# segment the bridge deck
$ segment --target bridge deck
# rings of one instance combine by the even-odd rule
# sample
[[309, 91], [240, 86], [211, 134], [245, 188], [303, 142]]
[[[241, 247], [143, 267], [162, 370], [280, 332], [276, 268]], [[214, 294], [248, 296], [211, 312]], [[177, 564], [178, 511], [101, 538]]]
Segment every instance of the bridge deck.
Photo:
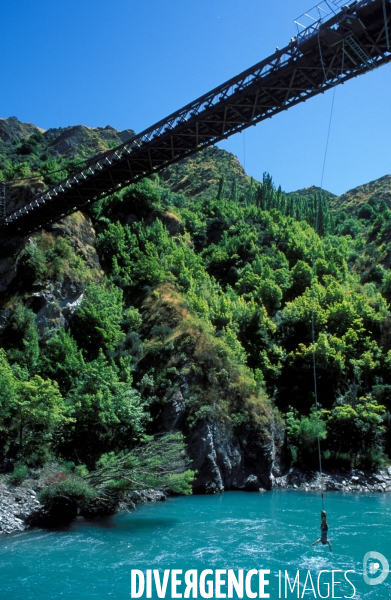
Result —
[[290, 41], [289, 45], [156, 124], [115, 149], [92, 159], [86, 168], [37, 196], [27, 205], [3, 219], [2, 236], [30, 233], [130, 184], [223, 139], [349, 79], [369, 71], [391, 61], [390, 37], [391, 0], [362, 0], [343, 7], [325, 21], [315, 22]]

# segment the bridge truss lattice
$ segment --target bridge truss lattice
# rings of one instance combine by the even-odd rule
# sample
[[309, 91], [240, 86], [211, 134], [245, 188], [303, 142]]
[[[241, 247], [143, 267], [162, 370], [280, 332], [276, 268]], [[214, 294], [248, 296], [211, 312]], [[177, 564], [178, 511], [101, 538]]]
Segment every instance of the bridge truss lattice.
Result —
[[[327, 0], [315, 7], [315, 17], [311, 11], [304, 14], [309, 18], [307, 25], [298, 21], [299, 32], [284, 49], [277, 49], [275, 53], [137, 135], [118, 147], [92, 159], [85, 168], [36, 196], [20, 209], [2, 218], [2, 235], [30, 233], [128, 185], [165, 168], [169, 165], [248, 127], [254, 125], [343, 82], [379, 67], [391, 61], [390, 38], [391, 0], [360, 0], [341, 7], [342, 0]], [[322, 4], [333, 7], [329, 12], [319, 10]]]

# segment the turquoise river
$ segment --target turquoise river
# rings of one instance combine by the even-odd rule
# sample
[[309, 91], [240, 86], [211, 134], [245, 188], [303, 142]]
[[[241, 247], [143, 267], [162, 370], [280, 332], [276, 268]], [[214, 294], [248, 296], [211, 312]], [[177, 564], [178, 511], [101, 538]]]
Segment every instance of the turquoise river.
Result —
[[[299, 598], [332, 597], [332, 573], [334, 569], [334, 588], [334, 597], [348, 597], [385, 600], [391, 597], [391, 574], [380, 585], [370, 585], [363, 580], [363, 557], [369, 551], [381, 552], [391, 564], [391, 495], [345, 495], [337, 493], [327, 493], [326, 503], [333, 553], [320, 544], [314, 548], [310, 545], [319, 535], [321, 501], [319, 495], [292, 491], [277, 491], [264, 494], [233, 492], [220, 495], [171, 498], [166, 502], [142, 505], [136, 510], [92, 522], [79, 519], [68, 528], [55, 531], [36, 530], [0, 538], [0, 600], [93, 599], [106, 600], [131, 598], [131, 570], [158, 569], [162, 575], [164, 570], [233, 570], [236, 574], [243, 568], [245, 577], [250, 569], [269, 570], [267, 591], [271, 598], [297, 598], [297, 585], [292, 595], [288, 588], [285, 597], [284, 576], [286, 570], [292, 584], [298, 570], [300, 583]], [[258, 593], [258, 575], [252, 579], [252, 590]], [[309, 571], [314, 584], [313, 592], [309, 582], [304, 586]], [[380, 574], [383, 567], [377, 567], [377, 571], [368, 576], [372, 579]], [[172, 598], [170, 578], [165, 598]], [[356, 589], [344, 579], [344, 573], [349, 570], [348, 577]], [[158, 598], [153, 584], [151, 597]], [[318, 591], [317, 578], [321, 569], [320, 586]], [[281, 574], [281, 597], [279, 590], [279, 570]], [[178, 586], [178, 594], [186, 588]]]

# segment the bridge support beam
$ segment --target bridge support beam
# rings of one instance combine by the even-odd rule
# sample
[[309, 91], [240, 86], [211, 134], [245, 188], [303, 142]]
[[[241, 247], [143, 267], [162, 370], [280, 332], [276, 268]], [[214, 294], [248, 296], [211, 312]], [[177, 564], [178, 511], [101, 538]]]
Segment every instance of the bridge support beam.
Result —
[[390, 49], [389, 28], [388, 23], [388, 18], [386, 4], [386, 0], [382, 0], [383, 2], [383, 11], [384, 19], [385, 31], [386, 41], [386, 45], [388, 52]]
[[[26, 235], [118, 190], [162, 170], [202, 149], [260, 122], [354, 77], [391, 62], [390, 38], [391, 16], [391, 0], [346, 0], [350, 2], [326, 17], [311, 19], [311, 24], [289, 41], [289, 45], [263, 60], [115, 148], [90, 160], [87, 167], [36, 196], [16, 210], [5, 216], [5, 186], [0, 199], [0, 235]], [[9, 205], [11, 202], [11, 188], [7, 188]]]

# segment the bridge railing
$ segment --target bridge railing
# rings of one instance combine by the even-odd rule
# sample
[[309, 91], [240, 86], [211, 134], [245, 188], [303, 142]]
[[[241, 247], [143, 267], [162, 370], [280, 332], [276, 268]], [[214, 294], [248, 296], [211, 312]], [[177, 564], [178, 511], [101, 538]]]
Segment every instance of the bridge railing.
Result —
[[322, 0], [322, 1], [298, 17], [294, 22], [297, 28], [297, 36], [299, 43], [302, 39], [317, 33], [322, 23], [340, 12], [342, 6], [347, 5], [346, 0]]
[[[288, 63], [297, 52], [296, 45], [292, 43], [282, 50], [277, 50], [273, 55], [228, 81], [147, 129], [113, 150], [108, 151], [87, 162], [87, 167], [56, 184], [34, 198], [30, 205], [26, 206], [25, 210], [44, 203], [53, 197], [79, 184], [79, 182], [93, 177], [96, 172], [106, 170], [114, 163], [123, 160], [126, 156], [174, 129], [179, 125], [197, 118], [198, 114], [214, 107], [219, 103], [225, 101], [233, 94], [268, 76], [272, 72]], [[17, 210], [7, 217], [6, 221], [11, 222], [19, 217], [21, 211]], [[99, 191], [91, 200], [97, 200], [100, 196]], [[123, 187], [119, 183], [118, 188]]]
[[[5, 223], [10, 224], [65, 192], [68, 198], [64, 203], [58, 202], [60, 208], [55, 216], [61, 218], [86, 203], [92, 202], [174, 162], [180, 158], [188, 155], [287, 108], [291, 102], [295, 104], [343, 80], [353, 77], [390, 60], [388, 32], [391, 0], [361, 0], [343, 4], [347, 0], [325, 0], [303, 15], [308, 19], [295, 22], [300, 29], [300, 40], [293, 38], [287, 46], [182, 108], [119, 146], [91, 159], [76, 172], [46, 190], [42, 190], [27, 204], [6, 217]], [[379, 50], [377, 43], [370, 39], [367, 33], [360, 34], [366, 29], [358, 17], [361, 13], [375, 16], [376, 27], [380, 28], [379, 15], [381, 9], [384, 16], [383, 30], [377, 34], [386, 37], [386, 50]], [[247, 96], [251, 97], [252, 117], [247, 110], [246, 117], [230, 106], [231, 102], [238, 104]], [[350, 12], [358, 14], [353, 23], [361, 23], [357, 40], [354, 39], [352, 24], [348, 18]], [[329, 44], [330, 39], [344, 42], [336, 52]], [[264, 87], [266, 102], [262, 99], [263, 106], [258, 106], [258, 96]], [[275, 99], [268, 90], [269, 81], [276, 89]], [[308, 63], [315, 72], [315, 80], [306, 71]], [[100, 180], [101, 186], [89, 185], [90, 179]], [[235, 114], [234, 118], [226, 117], [231, 109]], [[84, 187], [84, 195], [80, 194], [76, 187]], [[198, 125], [204, 130], [199, 138]], [[116, 163], [122, 163], [123, 167], [116, 169]], [[317, 41], [310, 38], [315, 35], [319, 36]], [[218, 128], [213, 122], [218, 117]], [[118, 170], [118, 178], [112, 176]], [[230, 126], [228, 133], [226, 129], [227, 122]]]

